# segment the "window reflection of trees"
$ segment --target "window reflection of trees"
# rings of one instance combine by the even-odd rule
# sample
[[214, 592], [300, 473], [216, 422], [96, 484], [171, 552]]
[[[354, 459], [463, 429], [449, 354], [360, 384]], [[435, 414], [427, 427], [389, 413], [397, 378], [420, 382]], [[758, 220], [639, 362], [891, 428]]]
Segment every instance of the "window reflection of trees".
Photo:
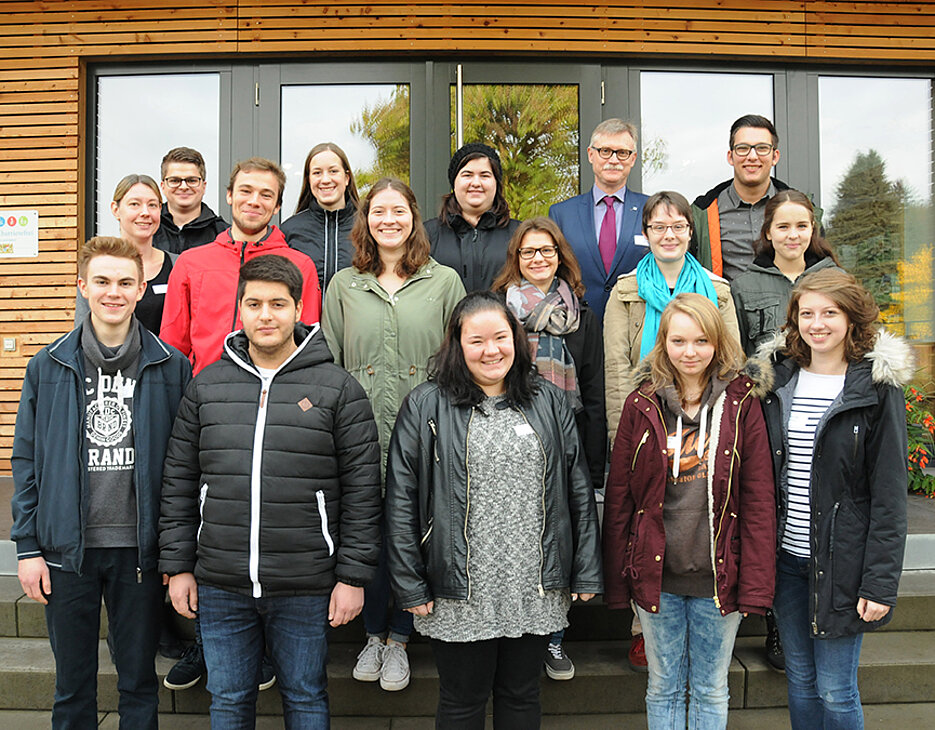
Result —
[[385, 99], [365, 104], [358, 118], [350, 123], [350, 132], [368, 142], [374, 151], [374, 162], [369, 168], [356, 170], [354, 174], [359, 190], [364, 191], [380, 178], [386, 176], [396, 177], [408, 183], [410, 168], [410, 109], [409, 86], [401, 84]]
[[[504, 192], [513, 217], [522, 220], [537, 215], [545, 215], [550, 205], [578, 194], [579, 117], [578, 106], [578, 88], [574, 85], [493, 85], [472, 84], [463, 86], [463, 142], [483, 142], [497, 150], [501, 158], [504, 181]], [[451, 89], [451, 152], [455, 150], [455, 118], [454, 87]]]

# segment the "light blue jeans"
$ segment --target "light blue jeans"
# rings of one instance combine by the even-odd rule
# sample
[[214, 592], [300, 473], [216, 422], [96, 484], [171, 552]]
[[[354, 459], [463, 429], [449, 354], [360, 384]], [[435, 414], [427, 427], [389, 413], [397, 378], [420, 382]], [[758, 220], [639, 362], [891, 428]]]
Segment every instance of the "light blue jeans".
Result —
[[649, 730], [681, 730], [686, 727], [686, 711], [689, 730], [723, 730], [727, 726], [728, 704], [728, 672], [735, 639], [742, 615], [735, 611], [723, 617], [712, 598], [700, 598], [663, 593], [660, 597], [659, 612], [653, 613], [637, 607], [642, 626], [649, 672], [646, 701]]

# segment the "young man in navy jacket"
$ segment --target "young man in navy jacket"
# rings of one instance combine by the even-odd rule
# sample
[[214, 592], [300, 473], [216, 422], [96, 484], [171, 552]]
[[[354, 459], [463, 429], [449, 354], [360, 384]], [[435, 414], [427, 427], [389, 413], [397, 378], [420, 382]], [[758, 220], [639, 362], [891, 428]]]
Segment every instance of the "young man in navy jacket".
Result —
[[77, 328], [40, 351], [28, 364], [16, 421], [12, 458], [14, 484], [12, 537], [17, 546], [19, 579], [27, 596], [45, 605], [48, 633], [57, 666], [52, 728], [93, 727], [97, 724], [96, 684], [101, 597], [106, 605], [117, 670], [121, 727], [157, 728], [158, 684], [154, 666], [163, 594], [156, 568], [158, 553], [157, 536], [163, 461], [177, 408], [191, 375], [190, 363], [181, 353], [162, 342], [138, 323], [133, 312], [145, 289], [142, 261], [135, 246], [118, 238], [96, 237], [84, 244], [78, 256], [78, 285], [91, 310]]

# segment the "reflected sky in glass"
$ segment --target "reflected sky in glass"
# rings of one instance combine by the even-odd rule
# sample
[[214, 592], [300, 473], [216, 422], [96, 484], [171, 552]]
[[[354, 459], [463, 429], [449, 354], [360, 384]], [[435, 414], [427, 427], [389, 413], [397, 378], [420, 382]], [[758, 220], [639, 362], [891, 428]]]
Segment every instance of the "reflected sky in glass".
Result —
[[173, 147], [186, 146], [199, 150], [205, 160], [208, 183], [204, 202], [218, 213], [219, 106], [220, 76], [215, 73], [115, 76], [103, 76], [98, 79], [98, 89], [97, 234], [102, 235], [119, 235], [119, 227], [110, 210], [112, 195], [119, 180], [130, 173], [147, 174], [159, 183], [161, 159]]
[[835, 202], [835, 189], [853, 162], [857, 153], [875, 149], [885, 161], [887, 177], [892, 181], [902, 179], [922, 202], [930, 202], [932, 148], [931, 144], [932, 106], [930, 79], [846, 77], [827, 77], [819, 78], [819, 113], [821, 184], [821, 205], [829, 209]]
[[758, 114], [773, 120], [773, 80], [770, 74], [748, 74], [640, 72], [641, 111], [640, 144], [642, 164], [642, 193], [650, 194], [663, 190], [674, 190], [681, 193], [690, 201], [719, 183], [733, 177], [733, 170], [726, 160], [730, 127], [737, 118], [747, 114]]
[[350, 132], [351, 124], [359, 119], [363, 108], [391, 99], [397, 84], [356, 85], [296, 85], [284, 86], [281, 91], [281, 164], [288, 177], [280, 216], [283, 221], [293, 214], [301, 191], [304, 160], [310, 149], [321, 142], [333, 142], [344, 150], [353, 170], [370, 169], [376, 161], [376, 152], [367, 140]]

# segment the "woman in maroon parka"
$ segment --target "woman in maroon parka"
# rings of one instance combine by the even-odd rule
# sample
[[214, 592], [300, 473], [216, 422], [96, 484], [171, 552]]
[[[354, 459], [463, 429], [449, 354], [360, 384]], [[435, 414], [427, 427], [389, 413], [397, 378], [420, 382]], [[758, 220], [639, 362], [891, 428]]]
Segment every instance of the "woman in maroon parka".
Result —
[[[745, 366], [739, 343], [726, 331], [716, 305], [698, 294], [678, 294], [662, 312], [655, 346], [637, 370], [638, 388], [627, 396], [614, 443], [605, 499], [604, 528], [605, 602], [612, 608], [626, 608], [633, 598], [643, 626], [648, 664], [647, 713], [649, 729], [685, 727], [687, 711], [690, 727], [726, 727], [728, 703], [727, 673], [741, 614], [764, 613], [771, 605], [774, 591], [776, 518], [772, 469], [766, 429], [759, 400], [772, 383], [768, 367], [750, 360]], [[686, 708], [686, 687], [691, 689]]]

